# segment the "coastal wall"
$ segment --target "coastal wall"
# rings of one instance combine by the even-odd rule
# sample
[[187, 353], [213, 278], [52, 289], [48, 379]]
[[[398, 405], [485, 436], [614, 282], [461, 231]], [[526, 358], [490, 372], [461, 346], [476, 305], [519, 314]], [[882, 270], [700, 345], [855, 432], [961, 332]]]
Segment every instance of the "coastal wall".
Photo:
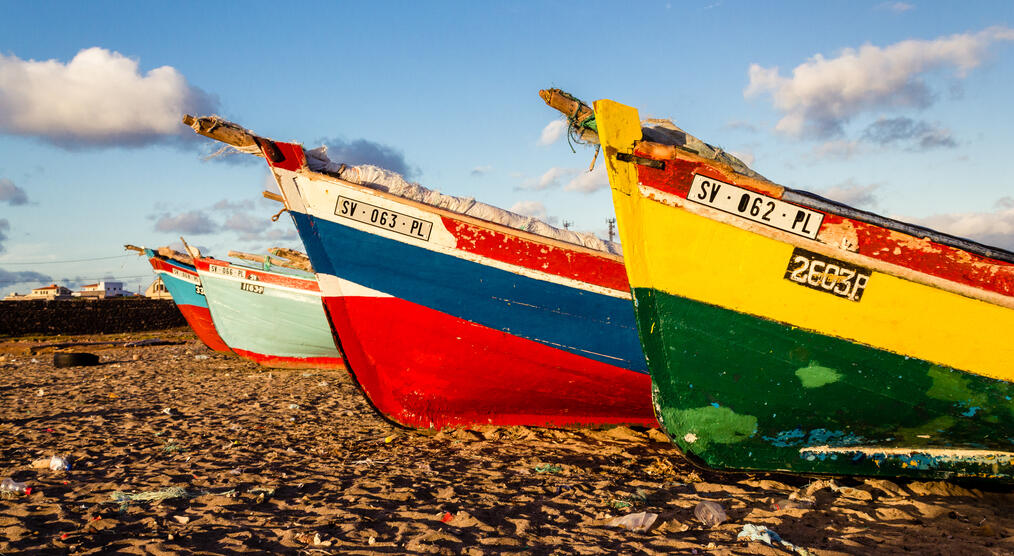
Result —
[[0, 336], [18, 336], [32, 334], [94, 334], [144, 331], [186, 326], [186, 321], [173, 301], [142, 298], [125, 298], [90, 301], [45, 301], [41, 300], [23, 301], [0, 301]]

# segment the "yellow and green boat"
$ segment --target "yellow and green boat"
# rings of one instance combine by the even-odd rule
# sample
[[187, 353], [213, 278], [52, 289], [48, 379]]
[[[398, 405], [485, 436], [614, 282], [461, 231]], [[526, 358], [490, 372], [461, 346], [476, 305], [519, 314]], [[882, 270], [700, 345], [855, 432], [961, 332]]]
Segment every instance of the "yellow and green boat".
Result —
[[[652, 377], [655, 410], [664, 430], [682, 450], [713, 468], [841, 474], [1012, 479], [1014, 447], [1014, 253], [868, 213], [808, 193], [776, 185], [746, 167], [741, 161], [688, 135], [670, 123], [642, 124], [636, 109], [602, 99], [590, 110], [568, 114], [581, 133], [595, 130], [605, 156], [641, 341]], [[560, 91], [543, 91], [546, 98]]]

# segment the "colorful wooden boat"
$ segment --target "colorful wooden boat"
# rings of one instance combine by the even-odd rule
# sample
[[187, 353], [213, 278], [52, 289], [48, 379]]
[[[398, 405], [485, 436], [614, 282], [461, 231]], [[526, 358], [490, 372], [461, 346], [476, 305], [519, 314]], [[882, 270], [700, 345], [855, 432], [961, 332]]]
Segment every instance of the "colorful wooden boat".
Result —
[[[350, 368], [366, 395], [382, 414], [403, 425], [422, 428], [479, 425], [590, 426], [618, 424], [656, 425], [649, 399], [650, 381], [638, 340], [622, 258], [604, 244], [598, 250], [548, 236], [570, 237], [543, 224], [469, 200], [441, 195], [411, 183], [388, 187], [349, 174], [381, 170], [371, 167], [350, 168], [322, 162], [319, 151], [307, 152], [299, 144], [272, 142], [215, 118], [185, 119], [197, 132], [249, 150], [257, 146], [269, 162], [319, 279], [327, 310]], [[543, 232], [533, 233], [492, 221], [496, 218], [519, 221]], [[430, 202], [408, 199], [408, 191]]]
[[751, 171], [738, 160], [670, 125], [642, 127], [636, 110], [606, 99], [594, 104], [594, 120], [575, 123], [595, 126], [604, 152], [643, 345], [653, 380], [653, 398], [660, 423], [679, 447], [714, 468], [849, 474], [937, 477], [968, 476], [1011, 480], [1014, 451], [1014, 340], [1014, 254], [854, 209], [815, 195], [778, 186]]
[[321, 302], [320, 290], [313, 274], [265, 263], [263, 268], [255, 268], [208, 257], [194, 256], [194, 263], [202, 284], [215, 325], [225, 343], [239, 356], [269, 367], [344, 369], [344, 361], [336, 345]]
[[173, 252], [165, 248], [157, 251], [149, 248], [139, 248], [128, 245], [127, 248], [141, 252], [147, 257], [154, 270], [162, 280], [177, 306], [187, 322], [201, 341], [212, 350], [220, 352], [232, 352], [219, 335], [214, 325], [208, 306], [207, 300], [203, 292], [200, 279], [195, 268], [183, 260], [191, 260], [188, 256]]

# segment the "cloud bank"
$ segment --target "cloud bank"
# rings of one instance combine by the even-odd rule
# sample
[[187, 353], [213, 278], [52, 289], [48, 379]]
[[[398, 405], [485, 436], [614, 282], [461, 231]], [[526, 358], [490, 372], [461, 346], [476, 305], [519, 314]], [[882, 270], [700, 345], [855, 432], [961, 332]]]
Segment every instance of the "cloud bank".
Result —
[[219, 227], [207, 214], [200, 210], [192, 210], [173, 215], [165, 213], [156, 217], [156, 221], [154, 227], [156, 231], [195, 235], [209, 234], [218, 231]]
[[4, 253], [6, 250], [4, 243], [8, 238], [6, 234], [10, 229], [10, 225], [8, 219], [0, 219], [0, 254]]
[[100, 47], [92, 47], [80, 51], [67, 63], [54, 59], [42, 61], [20, 59], [16, 56], [0, 54], [0, 133], [32, 137], [69, 149], [116, 146], [136, 147], [193, 136], [179, 121], [183, 113], [212, 113], [219, 106], [216, 98], [189, 84], [182, 74], [171, 66], [161, 66], [142, 74], [137, 60]]
[[984, 244], [1014, 251], [1014, 197], [1004, 197], [997, 201], [994, 212], [982, 212], [944, 213], [912, 221], [939, 231], [974, 240]]
[[22, 283], [51, 283], [55, 280], [51, 276], [33, 271], [6, 271], [0, 267], [0, 287], [4, 287]]
[[12, 206], [24, 205], [28, 203], [28, 197], [25, 191], [13, 183], [10, 179], [4, 178], [0, 178], [0, 202], [5, 202]]
[[339, 138], [331, 138], [318, 140], [327, 147], [327, 155], [332, 161], [349, 165], [367, 164], [377, 166], [400, 174], [407, 179], [414, 177], [419, 173], [418, 169], [407, 162], [402, 152], [393, 147], [364, 139], [358, 139], [349, 141]]
[[892, 109], [924, 109], [935, 103], [935, 94], [925, 80], [927, 76], [937, 70], [952, 69], [955, 77], [962, 78], [984, 62], [991, 46], [998, 42], [1014, 40], [1014, 29], [997, 26], [975, 33], [960, 34], [929, 40], [906, 40], [884, 47], [865, 44], [858, 49], [846, 48], [836, 58], [826, 58], [819, 54], [793, 69], [791, 76], [783, 76], [779, 68], [752, 64], [749, 69], [749, 83], [743, 94], [746, 98], [770, 95], [775, 108], [783, 114], [775, 129], [791, 136], [824, 139], [842, 136], [845, 125], [853, 118], [868, 111]]

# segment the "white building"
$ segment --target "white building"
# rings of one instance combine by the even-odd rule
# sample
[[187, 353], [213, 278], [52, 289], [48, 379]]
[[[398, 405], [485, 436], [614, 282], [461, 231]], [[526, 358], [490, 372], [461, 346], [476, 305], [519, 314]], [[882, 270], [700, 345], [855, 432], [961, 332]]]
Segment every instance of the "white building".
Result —
[[132, 295], [132, 293], [123, 289], [123, 282], [102, 281], [98, 283], [82, 286], [81, 290], [72, 294], [75, 297], [103, 299], [107, 298], [124, 296], [128, 295]]

